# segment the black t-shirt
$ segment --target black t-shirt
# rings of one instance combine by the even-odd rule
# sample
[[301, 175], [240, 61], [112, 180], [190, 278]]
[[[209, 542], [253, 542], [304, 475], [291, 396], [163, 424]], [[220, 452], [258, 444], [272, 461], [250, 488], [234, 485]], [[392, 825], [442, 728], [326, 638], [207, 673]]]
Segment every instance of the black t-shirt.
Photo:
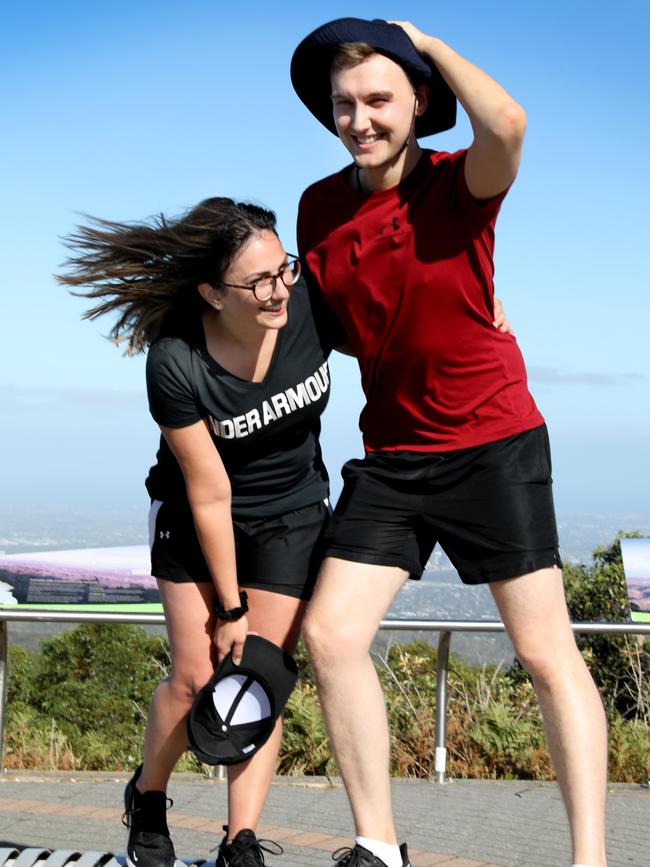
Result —
[[[319, 445], [320, 418], [329, 397], [329, 372], [326, 359], [336, 334], [326, 335], [316, 325], [306, 284], [301, 279], [293, 289], [288, 305], [288, 323], [279, 330], [273, 356], [265, 379], [257, 384], [243, 380], [225, 370], [208, 352], [200, 317], [184, 335], [159, 337], [150, 347], [146, 365], [147, 388], [151, 415], [160, 425], [178, 428], [206, 419], [215, 444], [231, 482], [233, 518], [243, 519], [279, 514], [317, 502], [328, 495], [328, 480]], [[162, 436], [156, 462], [145, 482], [151, 498], [188, 507], [183, 473], [165, 440]]]

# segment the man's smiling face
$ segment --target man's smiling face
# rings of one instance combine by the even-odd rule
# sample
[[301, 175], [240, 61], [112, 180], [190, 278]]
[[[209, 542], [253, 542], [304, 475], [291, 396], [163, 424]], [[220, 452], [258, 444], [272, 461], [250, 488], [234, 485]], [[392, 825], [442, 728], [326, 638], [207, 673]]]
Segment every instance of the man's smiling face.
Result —
[[405, 143], [413, 133], [412, 129], [416, 107], [416, 97], [413, 86], [402, 68], [396, 63], [383, 55], [373, 54], [360, 63], [341, 69], [333, 69], [331, 75], [333, 114], [339, 137], [360, 168], [375, 169], [394, 162], [403, 150]]

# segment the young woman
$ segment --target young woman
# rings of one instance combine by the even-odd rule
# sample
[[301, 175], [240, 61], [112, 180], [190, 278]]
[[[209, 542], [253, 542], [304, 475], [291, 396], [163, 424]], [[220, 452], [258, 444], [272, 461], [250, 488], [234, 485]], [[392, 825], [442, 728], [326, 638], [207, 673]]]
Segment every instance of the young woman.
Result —
[[[172, 769], [187, 746], [185, 719], [196, 693], [210, 677], [216, 664], [230, 649], [238, 660], [248, 631], [255, 632], [293, 653], [318, 566], [317, 544], [327, 517], [328, 482], [319, 447], [319, 419], [329, 397], [328, 346], [316, 328], [298, 260], [286, 252], [278, 238], [273, 212], [222, 197], [206, 200], [178, 220], [129, 225], [95, 221], [67, 240], [74, 253], [62, 282], [100, 303], [85, 314], [89, 318], [116, 312], [120, 315], [111, 333], [116, 340], [127, 339], [130, 353], [148, 349], [147, 384], [150, 409], [162, 432], [159, 451], [146, 483], [152, 502], [150, 521], [152, 573], [158, 580], [172, 654], [171, 674], [154, 693], [146, 728], [144, 760], [126, 789], [126, 821], [130, 830], [127, 857], [132, 867], [173, 867], [175, 856], [166, 821], [166, 788]], [[229, 818], [216, 864], [235, 867], [265, 863], [254, 833], [273, 774], [283, 725], [280, 719], [273, 735], [252, 759], [229, 768]]]
[[[256, 632], [292, 653], [319, 565], [319, 541], [327, 519], [328, 481], [319, 446], [320, 417], [329, 397], [328, 351], [346, 339], [335, 321], [320, 307], [316, 318], [298, 260], [285, 251], [276, 233], [275, 214], [258, 206], [212, 197], [173, 222], [162, 218], [139, 225], [94, 221], [67, 239], [73, 254], [61, 282], [99, 303], [87, 312], [86, 318], [118, 313], [111, 335], [133, 353], [147, 349], [147, 385], [150, 409], [162, 432], [158, 455], [145, 484], [151, 497], [150, 530], [152, 573], [158, 580], [172, 654], [171, 674], [155, 691], [146, 728], [143, 762], [125, 788], [129, 867], [173, 867], [175, 856], [166, 821], [166, 786], [175, 764], [186, 747], [186, 717], [195, 696], [228, 650], [239, 660], [248, 631]], [[228, 768], [228, 824], [215, 867], [254, 867], [265, 862], [255, 831], [274, 771], [282, 730], [281, 718], [271, 738], [250, 760]], [[509, 328], [499, 307], [494, 327]]]

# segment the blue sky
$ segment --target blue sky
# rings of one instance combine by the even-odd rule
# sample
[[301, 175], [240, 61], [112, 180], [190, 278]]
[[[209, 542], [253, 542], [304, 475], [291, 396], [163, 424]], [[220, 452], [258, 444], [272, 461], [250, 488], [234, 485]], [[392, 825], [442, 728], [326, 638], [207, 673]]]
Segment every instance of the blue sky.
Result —
[[[26, 2], [5, 6], [0, 37], [0, 74], [5, 131], [0, 139], [3, 255], [1, 403], [4, 411], [1, 432], [0, 504], [145, 504], [142, 481], [156, 449], [157, 431], [148, 415], [143, 384], [143, 359], [127, 359], [103, 338], [110, 324], [80, 322], [84, 304], [57, 287], [51, 276], [65, 256], [59, 237], [73, 230], [79, 211], [115, 219], [139, 219], [160, 211], [176, 214], [210, 194], [256, 199], [276, 209], [286, 249], [295, 248], [294, 222], [299, 194], [308, 183], [339, 168], [348, 158], [337, 140], [313, 120], [292, 92], [288, 74], [290, 54], [300, 39], [325, 19], [348, 15], [407, 19], [442, 38], [493, 75], [525, 106], [529, 125], [521, 173], [506, 201], [497, 227], [496, 282], [526, 358], [532, 390], [548, 422], [553, 446], [557, 500], [560, 510], [648, 512], [650, 404], [648, 266], [650, 116], [648, 110], [650, 12], [643, 2], [451, 3], [328, 3], [326, 9], [296, 2], [229, 4], [199, 1]], [[342, 461], [361, 452], [356, 422], [360, 401], [355, 364], [347, 360], [333, 362], [334, 395], [325, 425], [324, 446], [334, 478]], [[453, 150], [471, 143], [468, 123], [463, 116], [454, 130], [424, 142], [427, 146]]]

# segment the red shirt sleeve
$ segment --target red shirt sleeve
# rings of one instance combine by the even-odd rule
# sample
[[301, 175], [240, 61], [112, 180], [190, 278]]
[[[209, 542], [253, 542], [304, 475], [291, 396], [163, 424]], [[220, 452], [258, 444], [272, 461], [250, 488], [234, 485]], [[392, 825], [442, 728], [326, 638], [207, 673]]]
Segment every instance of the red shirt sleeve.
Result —
[[457, 203], [464, 217], [470, 224], [474, 230], [483, 231], [489, 223], [494, 223], [499, 212], [503, 201], [509, 190], [510, 186], [497, 195], [486, 199], [478, 199], [473, 196], [468, 188], [465, 176], [465, 162], [467, 154], [467, 149], [455, 153], [450, 156], [453, 163], [455, 195]]

